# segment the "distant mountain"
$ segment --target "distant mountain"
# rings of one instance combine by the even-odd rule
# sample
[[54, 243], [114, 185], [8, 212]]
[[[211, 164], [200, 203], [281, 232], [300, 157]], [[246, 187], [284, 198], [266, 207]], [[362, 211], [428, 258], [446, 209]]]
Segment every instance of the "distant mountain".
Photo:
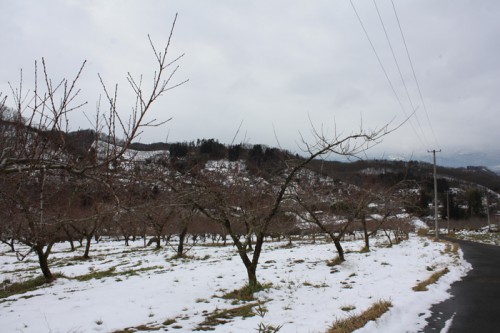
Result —
[[[452, 152], [444, 151], [438, 153], [436, 157], [437, 161], [437, 165], [449, 167], [484, 166], [497, 173], [500, 173], [500, 152], [491, 151], [487, 152], [483, 151], [463, 151], [457, 150]], [[414, 156], [413, 159], [420, 160], [432, 163], [432, 154], [426, 155]]]
[[442, 165], [455, 167], [462, 166], [485, 166], [489, 169], [495, 172], [500, 172], [500, 152], [481, 152], [477, 151], [475, 152], [457, 152], [454, 154], [444, 154], [441, 158], [443, 162]]
[[[368, 183], [379, 183], [388, 185], [403, 180], [413, 180], [419, 182], [432, 182], [433, 174], [433, 167], [432, 163], [417, 161], [373, 160], [361, 160], [353, 162], [323, 161], [313, 161], [310, 168], [317, 172], [324, 174], [345, 182], [360, 185]], [[438, 165], [437, 170], [438, 178], [451, 180], [454, 179], [461, 182], [480, 185], [500, 194], [500, 176], [488, 168], [483, 166], [450, 167]]]

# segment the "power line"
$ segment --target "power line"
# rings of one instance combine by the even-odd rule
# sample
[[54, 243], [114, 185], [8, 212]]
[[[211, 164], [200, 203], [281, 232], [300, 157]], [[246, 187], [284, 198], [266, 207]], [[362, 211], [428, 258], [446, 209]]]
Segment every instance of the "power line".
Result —
[[391, 0], [392, 5], [401, 35], [409, 62], [418, 91], [421, 102], [426, 115], [427, 121], [434, 139], [436, 146], [440, 146], [439, 144], [431, 123], [428, 113], [426, 105], [423, 98], [421, 90], [414, 68], [406, 41], [399, 18], [395, 5], [393, 0]]
[[[358, 12], [352, 1], [350, 0], [350, 3], [362, 28], [369, 43], [387, 80], [392, 91], [404, 115], [408, 119], [414, 133], [424, 148], [425, 145], [419, 135], [414, 126], [410, 116], [409, 117], [404, 106], [390, 78], [374, 45], [368, 33]], [[412, 111], [415, 112], [415, 110]]]
[[[405, 91], [407, 97], [410, 104], [412, 110], [416, 110], [408, 90], [408, 88], [400, 67], [391, 42], [386, 28], [382, 17], [377, 4], [375, 0], [373, 0], [374, 5], [381, 24], [383, 30], [390, 49], [391, 53], [397, 69]], [[415, 117], [418, 127], [419, 128], [426, 146], [429, 147], [429, 145], [419, 119], [417, 114], [415, 111]]]
[[[411, 121], [411, 117], [409, 117], [404, 106], [391, 81], [385, 68], [371, 39], [355, 6], [351, 0], [350, 1], [351, 7], [352, 7], [360, 24], [371, 47], [385, 76], [395, 96], [404, 115], [408, 119], [414, 133], [424, 148], [426, 147], [415, 128]], [[413, 109], [413, 114], [415, 111]]]

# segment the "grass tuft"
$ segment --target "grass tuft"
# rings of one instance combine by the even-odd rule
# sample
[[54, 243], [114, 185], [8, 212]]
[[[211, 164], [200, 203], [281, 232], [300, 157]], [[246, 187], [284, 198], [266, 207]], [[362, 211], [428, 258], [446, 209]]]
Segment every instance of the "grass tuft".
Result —
[[268, 283], [263, 285], [259, 283], [255, 286], [245, 285], [243, 288], [237, 289], [223, 295], [222, 298], [225, 299], [230, 299], [242, 301], [251, 301], [255, 299], [254, 297], [254, 293], [262, 291], [271, 288], [272, 284], [273, 283]]
[[255, 316], [257, 314], [253, 311], [253, 307], [259, 305], [259, 303], [249, 303], [235, 308], [220, 310], [222, 309], [217, 309], [211, 313], [206, 315], [204, 320], [194, 331], [200, 331], [215, 330], [214, 326], [225, 324], [231, 321], [233, 318], [238, 317], [246, 318]]
[[417, 235], [420, 236], [427, 236], [429, 232], [429, 229], [425, 228], [421, 228], [417, 230]]
[[341, 320], [336, 320], [327, 332], [328, 333], [350, 333], [356, 330], [365, 326], [369, 321], [378, 319], [380, 317], [386, 312], [387, 312], [392, 305], [392, 303], [388, 301], [383, 301], [381, 300], [374, 304], [364, 312], [358, 315], [353, 315]]
[[[5, 280], [0, 286], [0, 299], [9, 297], [15, 295], [24, 293], [35, 290], [44, 285], [50, 283], [46, 281], [45, 276], [39, 276], [35, 278], [21, 282], [13, 283], [5, 283]], [[62, 274], [57, 273], [53, 274], [54, 279], [64, 276]]]
[[168, 261], [175, 260], [189, 260], [196, 259], [192, 256], [184, 253], [182, 254], [176, 254], [170, 258], [169, 257]]
[[175, 318], [171, 318], [166, 320], [162, 323], [162, 325], [167, 326], [174, 324], [177, 322]]
[[122, 276], [135, 276], [139, 275], [139, 273], [157, 269], [161, 269], [164, 267], [156, 265], [158, 266], [143, 267], [138, 269], [131, 269], [123, 271], [116, 271], [116, 265], [104, 271], [93, 271], [87, 274], [81, 275], [73, 278], [79, 281], [87, 281], [93, 279], [101, 279], [109, 277]]
[[116, 267], [111, 267], [110, 269], [103, 271], [93, 271], [87, 274], [76, 276], [75, 279], [79, 281], [87, 281], [93, 279], [101, 279], [107, 277], [113, 276], [117, 275], [115, 273]]
[[356, 309], [356, 306], [352, 305], [344, 305], [346, 306], [342, 306], [340, 309], [343, 311], [344, 311], [348, 312]]
[[449, 272], [448, 268], [441, 269], [443, 270], [438, 271], [433, 274], [427, 279], [418, 283], [415, 287], [411, 288], [415, 291], [426, 291], [428, 290], [427, 286], [428, 286], [435, 283], [444, 275]]
[[303, 286], [317, 288], [326, 288], [330, 286], [325, 282], [316, 284], [314, 284], [308, 281], [304, 281], [306, 282], [303, 282]]
[[370, 251], [369, 247], [364, 246], [359, 252], [360, 253], [366, 253], [370, 252]]
[[341, 264], [344, 261], [338, 256], [336, 257], [335, 258], [328, 261], [327, 262], [327, 266], [330, 267], [336, 266]]
[[446, 254], [450, 253], [452, 248], [450, 244], [451, 243], [446, 243], [445, 247], [442, 253], [442, 254]]

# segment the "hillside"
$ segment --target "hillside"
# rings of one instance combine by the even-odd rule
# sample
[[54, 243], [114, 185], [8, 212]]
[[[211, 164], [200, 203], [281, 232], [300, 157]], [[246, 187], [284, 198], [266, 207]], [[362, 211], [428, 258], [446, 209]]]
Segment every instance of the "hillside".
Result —
[[[177, 167], [188, 167], [195, 163], [224, 159], [231, 161], [241, 160], [245, 161], [254, 169], [266, 169], [270, 171], [278, 166], [280, 161], [300, 159], [299, 155], [294, 155], [287, 151], [261, 144], [238, 144], [227, 146], [220, 143], [215, 139], [197, 139], [196, 141], [168, 143], [163, 142], [149, 143], [132, 143], [129, 148], [138, 152], [149, 152], [148, 156], [154, 155], [155, 152], [168, 152], [169, 156], [176, 161]], [[432, 181], [433, 173], [433, 167], [430, 163], [418, 161], [406, 161], [380, 160], [358, 160], [351, 162], [344, 162], [324, 160], [315, 160], [309, 165], [309, 169], [334, 179], [361, 186], [368, 184], [392, 185], [403, 180], [415, 181], [420, 183]], [[478, 185], [500, 194], [500, 175], [483, 166], [447, 167], [437, 165], [438, 178], [447, 180], [451, 186], [458, 186], [464, 184]], [[95, 132], [91, 130], [77, 130], [64, 135], [47, 134], [59, 140], [64, 140], [70, 152], [83, 157], [90, 152], [95, 136]]]
[[[373, 183], [373, 182], [389, 184], [403, 180], [426, 181], [433, 178], [433, 165], [427, 162], [411, 161], [369, 160], [359, 160], [350, 163], [331, 161], [314, 161], [310, 167], [313, 170], [337, 179], [361, 185], [364, 183]], [[498, 193], [500, 190], [500, 176], [494, 172], [482, 166], [472, 166], [456, 168], [439, 166], [438, 164], [437, 169], [438, 178], [446, 178], [449, 182], [454, 184], [463, 183], [468, 183], [480, 185]]]
[[[427, 182], [433, 178], [433, 165], [427, 162], [415, 161], [371, 160], [358, 160], [351, 162], [343, 162], [323, 160], [315, 160], [309, 165], [309, 169], [332, 178], [360, 186], [373, 183], [389, 185], [405, 180], [420, 182]], [[297, 155], [293, 155], [288, 151], [259, 144], [251, 145], [240, 145], [226, 146], [213, 139], [199, 139], [195, 141], [180, 143], [154, 143], [150, 144], [134, 143], [130, 148], [139, 151], [157, 151], [161, 150], [168, 151], [171, 157], [191, 159], [192, 160], [227, 159], [231, 161], [244, 160], [257, 167], [270, 168], [275, 161], [301, 158]], [[500, 175], [483, 166], [447, 167], [437, 165], [438, 178], [447, 179], [451, 186], [462, 184], [480, 185], [500, 194]]]

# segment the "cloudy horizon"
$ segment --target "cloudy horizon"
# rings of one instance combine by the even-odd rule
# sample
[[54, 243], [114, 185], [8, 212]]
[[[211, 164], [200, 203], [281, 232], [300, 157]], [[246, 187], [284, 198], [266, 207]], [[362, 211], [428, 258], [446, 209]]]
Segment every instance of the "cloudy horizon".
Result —
[[[82, 114], [92, 115], [101, 90], [97, 73], [110, 85], [119, 84], [119, 100], [125, 114], [131, 111], [133, 100], [125, 79], [128, 71], [137, 77], [143, 73], [145, 82], [151, 79], [154, 69], [154, 57], [149, 46], [148, 33], [160, 48], [166, 41], [176, 12], [178, 16], [170, 52], [171, 60], [185, 52], [173, 82], [190, 81], [166, 93], [157, 103], [150, 117], [160, 120], [173, 119], [162, 127], [146, 129], [140, 142], [179, 141], [214, 138], [225, 144], [230, 143], [241, 126], [235, 142], [260, 143], [296, 151], [301, 135], [310, 140], [311, 126], [323, 127], [330, 134], [335, 131], [346, 134], [360, 130], [360, 126], [368, 130], [386, 126], [397, 127], [416, 109], [412, 117], [368, 153], [373, 158], [428, 156], [427, 150], [441, 149], [443, 155], [482, 153], [491, 157], [488, 166], [499, 165], [500, 119], [497, 115], [499, 106], [500, 68], [499, 45], [495, 42], [500, 31], [500, 3], [495, 1], [431, 0], [394, 1], [397, 18], [390, 0], [364, 1], [338, 1], [192, 1], [155, 1], [0, 0], [1, 40], [4, 50], [1, 54], [0, 91], [9, 95], [9, 82], [16, 84], [19, 80], [19, 70], [23, 68], [23, 85], [32, 86], [34, 61], [46, 60], [50, 75], [56, 80], [73, 77], [84, 60], [88, 62], [80, 81], [81, 95], [78, 102], [88, 101], [87, 105], [70, 119], [72, 130], [93, 126]], [[421, 100], [399, 28], [399, 19], [422, 95]], [[377, 54], [389, 78], [389, 83], [380, 65]], [[396, 65], [390, 47], [395, 51]], [[401, 69], [402, 81], [397, 66]]]

